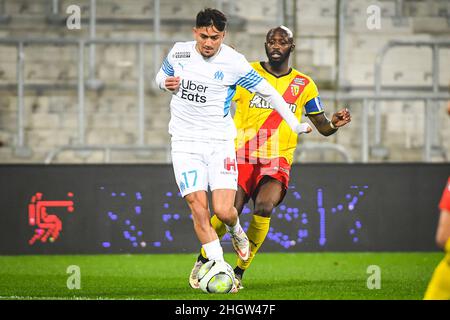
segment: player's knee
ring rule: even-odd
[[[220,204],[221,205],[216,205],[214,208],[214,213],[219,219],[220,220],[226,224],[229,224],[236,220],[237,215],[235,210],[233,206],[229,206]]]
[[[202,212],[193,210],[192,213],[192,218],[194,225],[195,229],[199,230],[202,232],[206,232],[211,228],[210,217],[209,212]]]
[[[257,215],[264,217],[270,217],[274,207],[274,205],[272,202],[268,201],[258,201],[258,199],[255,203],[255,209],[254,214]]]
[[[194,221],[194,228],[199,232],[204,233],[208,233],[211,227],[210,223],[208,219],[199,218],[197,219],[193,219]]]
[[[436,235],[436,238],[435,238],[437,246],[442,249],[444,249],[447,241],[448,240],[448,236],[445,234],[441,232],[439,234],[439,231]]]
[[[191,210],[191,211],[198,212],[206,210],[208,210],[207,205],[206,207],[202,200],[198,195],[194,194],[190,194],[185,197],[185,199],[186,201]]]

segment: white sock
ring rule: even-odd
[[[234,233],[239,232],[237,231],[241,228],[239,218],[238,216],[236,224],[234,226],[230,226],[225,224],[225,226],[228,232],[230,233]]]
[[[223,255],[223,250],[220,244],[219,238],[215,240],[210,242],[202,245],[202,246],[205,251],[206,255],[209,260],[219,260],[223,261],[224,260]]]

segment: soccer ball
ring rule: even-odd
[[[224,261],[215,260],[211,260],[204,264],[203,264],[198,273],[199,287],[200,285],[201,290],[207,293],[229,293],[233,289],[234,281],[234,272],[232,268],[229,264]]]

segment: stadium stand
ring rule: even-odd
[[[80,144],[77,82],[78,76],[78,51],[76,46],[29,44],[24,45],[24,144],[30,152],[17,152],[18,138],[18,75],[16,46],[0,42],[0,163],[42,163],[55,148]],[[84,48],[85,89],[85,145],[144,145],[158,149],[146,151],[114,152],[111,162],[167,162],[167,153],[159,147],[168,145],[169,96],[161,93],[154,88],[155,65],[159,65],[171,45],[163,44],[156,56],[152,45],[145,45],[144,73],[145,93],[145,129],[143,136],[139,136],[138,84],[139,74],[136,44],[95,44],[95,63],[94,74],[90,75],[89,44]],[[374,95],[374,63],[380,49],[391,40],[416,41],[450,41],[450,8],[448,1],[436,0],[380,1],[375,3],[381,8],[381,30],[369,30],[366,25],[368,14],[365,9],[374,2],[362,0],[346,0],[342,65],[341,96]],[[332,143],[343,148],[354,161],[362,161],[363,125],[363,100],[335,101],[337,36],[336,29],[336,0],[322,1],[302,0],[297,3],[295,67],[317,80],[328,114],[347,104],[353,115],[352,124],[328,140],[316,133],[300,138],[300,143]],[[0,4],[0,39],[28,38],[89,39],[89,24],[90,0],[79,1],[82,18],[82,30],[69,30],[65,27],[66,9],[72,1],[61,0],[57,8],[52,7],[53,1],[2,0]],[[369,153],[367,161],[424,161],[425,101],[409,99],[392,101],[380,101],[381,142],[386,154]],[[267,0],[229,1],[219,1],[232,20],[226,42],[245,54],[249,60],[264,59],[264,36],[269,28],[279,23],[279,1]],[[383,92],[408,95],[432,92],[433,79],[432,50],[428,47],[395,47],[387,53],[383,62],[382,85]],[[96,8],[96,39],[155,39],[153,21],[155,14],[153,1],[147,0],[104,1],[98,0]],[[193,17],[203,7],[217,5],[218,1],[184,1],[166,0],[160,2],[160,39],[190,40]],[[444,110],[448,101],[441,100],[434,111],[430,153],[426,160],[435,162],[448,161],[450,154],[450,126]],[[102,151],[69,151],[56,155],[55,162],[78,163],[90,163],[103,162],[105,157]],[[438,50],[439,61],[438,88],[440,93],[448,94],[450,82],[450,46]],[[332,150],[318,152],[308,149],[303,153],[300,145],[297,161],[342,161],[341,155]],[[367,124],[369,145],[374,146],[375,111],[369,106]],[[293,14],[289,12],[286,23],[292,28]],[[89,85],[91,79],[97,80],[97,85]]]

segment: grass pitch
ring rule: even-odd
[[[272,299],[276,300],[309,299],[422,299],[426,288],[434,269],[443,257],[443,253],[258,253],[250,269],[244,275],[244,289],[237,294],[219,295],[206,294],[198,290],[191,289],[188,284],[188,277],[197,254],[113,255],[91,255],[35,256],[0,256],[0,299],[148,299],[181,300],[188,299],[199,300],[206,299],[235,300]],[[381,288],[369,290],[367,286],[367,279],[372,275],[366,271],[370,265],[379,266],[381,271]],[[67,273],[67,268],[73,264],[80,268],[80,276],[81,289],[68,289],[67,280],[72,275]],[[236,255],[226,254],[225,258],[234,268]]]

